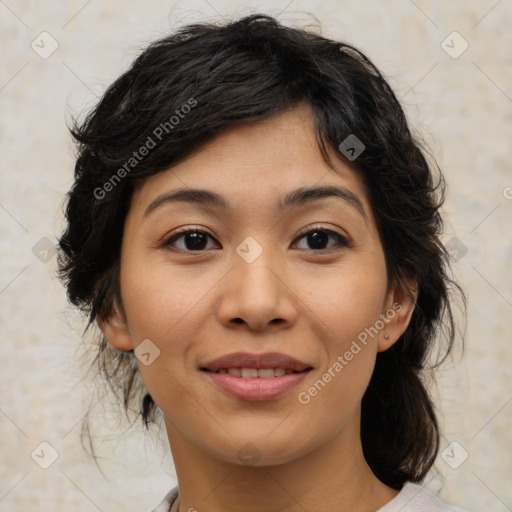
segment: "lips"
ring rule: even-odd
[[[284,368],[285,373],[300,372],[313,368],[312,366],[293,357],[277,352],[271,352],[260,354],[252,354],[245,352],[238,352],[222,356],[204,365],[201,370],[216,372],[223,370],[227,371],[235,369],[250,369],[257,370],[274,369],[279,369],[280,374]]]
[[[260,354],[252,354],[244,352],[239,352],[226,355],[218,358],[200,368],[209,382],[213,383],[215,387],[233,398],[245,401],[266,401],[273,400],[285,395],[305,379],[313,367],[304,362],[287,355],[275,352]]]

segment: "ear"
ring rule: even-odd
[[[380,330],[377,351],[382,352],[391,347],[400,337],[404,333],[410,322],[416,303],[418,290],[416,280],[408,277],[401,285],[395,281],[391,286],[386,298],[384,311],[382,312],[381,317],[384,327]]]
[[[97,324],[110,344],[116,348],[126,351],[129,351],[134,349],[124,313],[118,306],[116,301],[114,301],[113,312],[106,318],[98,316],[96,319]]]

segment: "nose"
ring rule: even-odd
[[[266,248],[255,261],[249,262],[235,253],[233,260],[233,267],[219,289],[220,296],[217,303],[217,317],[220,322],[227,327],[232,328],[236,327],[259,331],[289,327],[295,323],[297,318],[297,295],[293,288],[293,284],[289,272],[286,272],[286,261],[279,262],[276,254]]]

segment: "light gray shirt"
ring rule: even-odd
[[[424,488],[417,484],[407,482],[397,496],[375,512],[468,512],[456,507],[446,504],[437,497]],[[179,497],[178,485],[171,490],[157,506],[149,512],[177,512],[178,506],[178,495]]]

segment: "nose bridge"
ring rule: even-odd
[[[280,263],[277,251],[267,246],[271,237],[260,238],[261,243],[254,238],[248,236],[236,247],[232,262],[231,280],[223,290],[218,310],[219,320],[226,325],[234,321],[238,324],[241,319],[253,329],[262,329],[275,319],[291,321],[294,317],[294,308],[290,299],[287,287],[282,278],[284,262]]]
[[[238,285],[237,287],[240,292],[250,294],[243,299],[256,303],[276,299],[278,294],[279,283],[276,277],[278,263],[276,256],[276,252],[269,244],[269,236],[264,241],[260,236],[260,243],[254,238],[249,236],[240,243],[236,250],[236,255],[234,259],[235,272]]]

